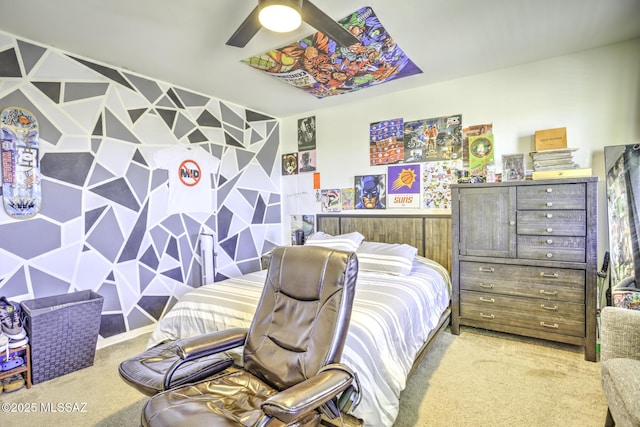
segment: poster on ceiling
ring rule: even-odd
[[[389,166],[387,175],[388,177],[388,208],[420,208],[420,164],[411,165]]]
[[[342,47],[323,33],[317,32],[297,42],[242,60],[246,64],[263,71],[318,98],[322,98],[356,91],[393,80],[423,72],[406,55],[382,25],[371,7],[364,7],[337,22],[357,37],[360,42],[348,47]]]

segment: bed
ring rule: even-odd
[[[380,222],[379,217],[331,216],[318,218],[318,229],[328,231],[318,233],[306,243],[345,249],[356,247],[360,265],[353,310],[342,362],[356,370],[362,385],[362,401],[348,416],[354,424],[366,426],[392,426],[398,412],[400,392],[405,388],[406,381],[421,360],[434,338],[449,322],[451,285],[449,272],[444,264],[425,257],[425,244],[430,234],[423,225],[416,228],[415,218],[424,224],[428,217],[404,218],[389,216]],[[184,295],[160,321],[150,337],[147,346],[152,347],[162,342],[232,327],[249,327],[263,286],[266,269],[200,287]],[[366,232],[370,220],[385,224],[384,228],[372,227],[377,233],[388,226],[384,239],[377,235],[377,242],[366,240],[367,236],[357,231],[347,231],[350,226],[359,227]],[[413,245],[400,242],[399,235],[403,235]],[[239,361],[239,353],[234,356]]]

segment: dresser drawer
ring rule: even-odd
[[[485,263],[462,261],[460,265],[460,286],[462,290],[501,294],[511,296],[529,297],[557,301],[561,301],[577,303],[584,303],[585,297],[585,270],[579,270]]]
[[[550,184],[548,185],[538,185],[522,186],[517,188],[517,209],[521,210],[558,210],[569,209],[582,210],[586,208],[585,192],[586,188],[584,184]]]
[[[536,210],[532,211],[517,211],[517,234],[560,236],[586,236],[586,211],[582,210],[559,210],[551,211]]]
[[[468,291],[462,291],[460,299],[460,316],[464,319],[494,323],[547,332],[580,337],[585,337],[585,305],[581,304],[514,297],[493,294]]]
[[[585,246],[585,237],[544,236],[535,236],[519,235],[517,238],[517,257],[523,259],[546,260],[576,262],[585,262],[586,253]]]

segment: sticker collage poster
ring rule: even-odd
[[[421,176],[420,169],[420,164],[409,165],[389,166],[387,175],[388,177],[388,191],[387,204],[388,208],[420,208]]]
[[[283,82],[296,87],[318,98],[323,98],[336,95],[353,92],[390,81],[421,73],[421,69],[412,62],[382,25],[371,7],[363,7],[337,22],[360,41],[356,44],[346,47],[340,46],[332,39],[320,32],[316,32],[298,41],[243,60],[249,66],[264,71]]]
[[[444,209],[451,208],[451,192],[450,185],[457,182],[456,171],[462,168],[462,160],[456,160],[454,161],[448,161],[428,162],[424,164],[422,179],[422,186],[423,192],[422,196],[423,202],[423,207],[429,209]]]

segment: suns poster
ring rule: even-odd
[[[388,191],[387,204],[389,208],[420,208],[420,164],[413,164],[411,165],[388,166]]]

